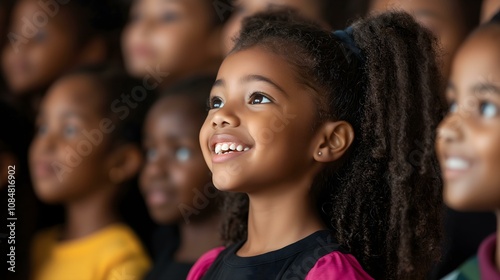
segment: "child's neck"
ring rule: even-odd
[[[260,195],[255,195],[249,194],[250,204],[249,208],[248,229],[248,236],[247,240],[237,253],[240,256],[253,256],[280,249],[298,241],[319,230],[326,229],[326,227],[317,213],[306,188],[288,188],[276,193],[273,196],[268,193]]]
[[[66,218],[61,235],[61,240],[69,240],[81,238],[91,234],[109,225],[119,221],[118,215],[115,210],[113,200],[111,196],[103,193],[99,193],[81,199],[70,202],[65,205],[66,214]]]

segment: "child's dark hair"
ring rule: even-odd
[[[259,14],[246,20],[232,53],[257,46],[283,57],[297,72],[301,82],[315,90],[318,109],[316,129],[327,120],[344,120],[351,124],[355,133],[355,138],[340,168],[328,166],[317,176],[311,191],[320,214],[328,227],[333,230],[335,238],[358,259],[365,269],[376,279],[423,279],[439,253],[441,199],[441,186],[434,149],[435,130],[442,116],[439,94],[442,88],[438,65],[435,58],[436,39],[405,13],[388,13],[358,21],[352,27],[353,42],[347,43],[314,24],[299,18],[292,13],[283,11]],[[229,242],[245,239],[248,202],[246,195],[235,194],[224,211],[229,215],[224,225],[224,237]],[[353,53],[354,45],[361,50],[361,54]]]
[[[493,17],[490,21],[490,23],[500,24],[500,9]]]

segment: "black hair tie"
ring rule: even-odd
[[[355,55],[355,56],[359,61],[359,62],[363,63],[365,62],[365,58],[363,54],[361,49],[359,48],[354,40],[353,33],[353,29],[352,27],[348,27],[347,29],[334,31],[332,34],[335,37],[346,47],[349,52],[345,54],[349,61],[349,53],[351,53]]]

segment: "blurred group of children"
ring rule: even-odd
[[[444,235],[440,260],[433,260],[433,270],[414,273],[437,279],[445,276],[474,254],[482,239],[496,230],[495,219],[491,214],[458,213],[452,210],[497,212],[500,208],[500,58],[500,18],[491,19],[500,9],[499,0],[375,0],[371,1],[239,0],[234,1],[182,0],[87,1],[79,0],[20,0],[0,2],[0,41],[2,48],[0,111],[2,116],[0,144],[1,192],[7,195],[6,166],[16,165],[19,228],[17,272],[8,274],[12,279],[185,279],[196,261],[207,251],[243,239],[238,255],[244,257],[279,249],[257,245],[260,223],[249,221],[258,218],[259,192],[249,187],[250,183],[264,187],[289,173],[290,183],[313,178],[300,170],[320,170],[328,162],[347,162],[346,166],[361,169],[342,154],[363,130],[355,125],[351,136],[348,126],[331,126],[331,135],[345,135],[334,141],[319,144],[312,164],[301,155],[280,158],[280,137],[297,138],[310,137],[300,129],[307,117],[292,119],[304,122],[274,134],[275,152],[268,150],[258,165],[245,167],[246,183],[226,178],[234,174],[211,162],[207,146],[229,152],[221,157],[252,149],[251,145],[221,136],[220,143],[227,143],[217,148],[208,130],[231,126],[240,121],[230,109],[257,112],[236,106],[231,90],[251,95],[247,104],[281,103],[280,99],[237,86],[235,81],[242,69],[281,68],[279,58],[288,55],[279,44],[267,41],[279,36],[279,32],[263,25],[261,32],[277,32],[272,38],[259,37],[259,21],[245,25],[245,19],[260,12],[290,8],[325,31],[344,29],[361,16],[395,10],[406,11],[437,37],[438,70],[444,82],[418,77],[423,90],[436,89],[431,106],[414,118],[427,118],[429,131],[421,135],[430,139],[406,138],[425,142],[422,177],[431,176],[424,171],[435,155],[425,150],[436,141],[436,153],[441,165],[444,201],[449,208],[440,205],[441,200],[418,192],[404,194],[400,200],[426,200],[436,204],[429,208],[429,222],[434,210],[444,213]],[[353,244],[351,250],[371,277],[395,278],[402,264],[391,264],[391,273],[380,272],[374,267],[394,259],[395,255],[376,261],[364,259],[374,240],[368,234],[363,242],[352,236],[357,229],[346,228],[339,241]],[[500,275],[500,262],[490,263],[492,254],[500,255],[491,236],[482,246],[478,256],[453,274],[474,278],[480,271],[494,277]],[[328,209],[333,201],[321,200],[322,205],[312,205],[325,213],[317,220],[298,214],[289,221],[311,220],[299,225],[311,230],[321,229],[326,216],[338,228],[349,221],[334,222]],[[422,220],[418,227],[433,228],[416,207],[408,212]],[[381,213],[368,213],[383,218],[375,227],[397,225]],[[311,79],[302,83],[310,88],[331,86]],[[417,236],[439,236],[439,222],[432,234],[421,228]],[[347,146],[334,155],[321,145],[343,146]],[[373,194],[382,197],[390,190],[397,197],[396,187],[377,192],[375,182]],[[294,150],[311,150],[309,142],[289,146]],[[285,90],[271,81],[264,87],[286,91],[293,84],[287,82]],[[269,49],[278,56],[261,57],[258,48]],[[364,208],[351,209],[345,200],[344,210],[359,214]],[[444,106],[449,108],[439,128],[433,127],[443,116]],[[335,183],[357,182],[346,175]],[[384,173],[395,171],[389,164],[378,170]],[[263,76],[244,77],[251,80],[267,82]],[[271,175],[264,173],[278,165],[284,166]],[[442,194],[440,184],[431,183],[436,193]],[[338,190],[338,194],[355,195],[352,190]],[[306,237],[305,233],[291,231],[290,236]],[[224,192],[249,193],[250,198],[231,194]],[[301,61],[303,55],[292,68],[305,68]],[[421,120],[410,124],[424,130]],[[261,124],[273,118],[263,113]],[[397,253],[381,249],[371,254]],[[233,48],[242,28],[246,32]],[[230,208],[227,200],[242,202]],[[223,275],[212,268],[207,275]],[[248,225],[238,224],[239,214]],[[283,246],[293,243],[284,236]],[[356,88],[350,79],[346,81],[348,87]],[[305,162],[296,166],[287,166],[291,162]],[[407,54],[395,57],[417,59]],[[395,115],[383,112],[388,120]],[[385,229],[373,230],[382,236]],[[424,67],[424,75],[434,72]],[[251,131],[253,123],[243,123]],[[375,129],[391,130],[375,124]],[[379,157],[376,164],[389,159]],[[368,154],[376,151],[359,148]],[[352,144],[362,146],[364,139]],[[419,252],[413,247],[406,252]]]

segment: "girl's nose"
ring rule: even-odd
[[[456,141],[460,138],[461,134],[461,130],[464,123],[458,116],[458,114],[454,114],[453,116],[446,117],[438,128],[437,132],[437,136],[439,141],[444,141],[449,142]]]
[[[214,129],[218,129],[223,128],[228,126],[231,127],[236,127],[240,125],[240,121],[236,114],[235,115],[234,111],[230,110],[227,105],[217,110],[219,111],[217,111],[213,116],[212,121],[212,128]]]

